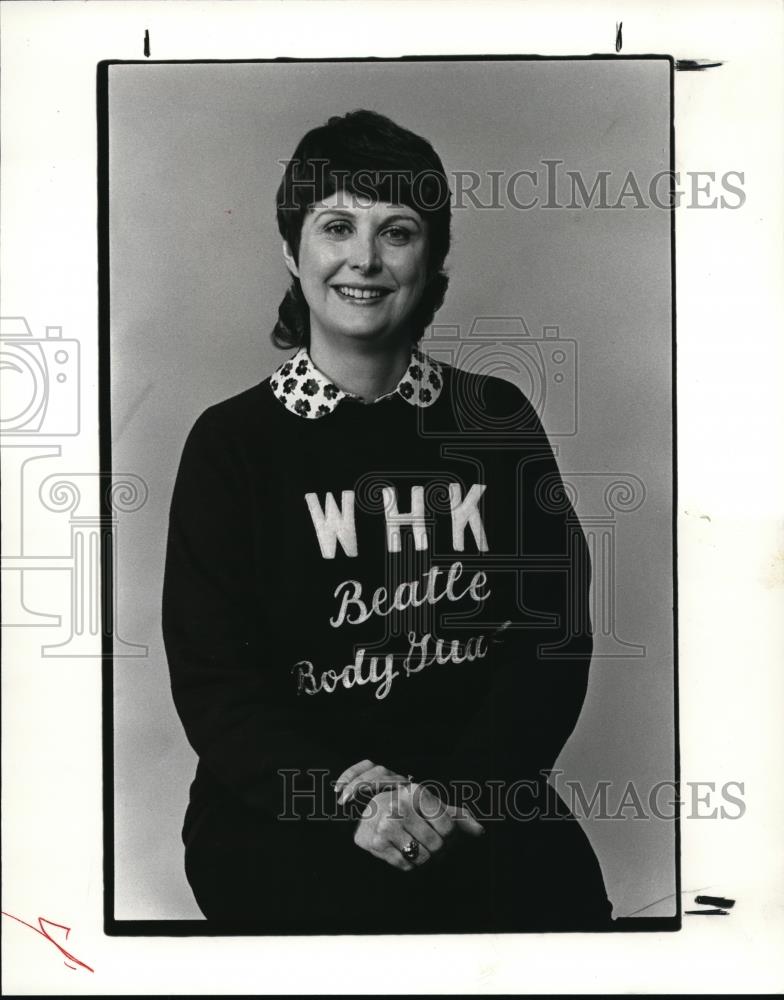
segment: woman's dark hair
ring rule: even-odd
[[[311,130],[302,138],[286,168],[276,196],[278,229],[298,262],[302,227],[307,212],[311,206],[339,190],[413,208],[427,221],[429,239],[428,282],[411,319],[412,340],[418,342],[443,301],[449,280],[442,268],[450,247],[451,192],[441,159],[427,140],[372,110],[356,110],[341,117],[333,116],[322,126]],[[310,344],[309,310],[298,279],[294,278],[280,306],[272,337],[276,347],[287,348]]]

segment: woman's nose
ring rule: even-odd
[[[362,274],[372,274],[380,268],[380,260],[374,237],[358,238],[352,241],[350,267]]]

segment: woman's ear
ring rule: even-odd
[[[287,241],[285,239],[282,244],[282,248],[284,261],[289,271],[294,277],[299,278],[299,272],[297,263]]]

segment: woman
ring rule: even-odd
[[[501,931],[606,927],[609,908],[598,864],[579,826],[547,784],[546,776],[576,722],[586,690],[591,641],[586,605],[589,575],[585,544],[540,423],[527,400],[503,379],[471,375],[428,358],[415,347],[442,302],[448,281],[442,268],[450,246],[449,186],[442,163],[429,142],[371,111],[356,111],[305,134],[286,170],[277,195],[277,217],[291,283],[272,336],[277,345],[297,350],[270,378],[201,414],[186,443],[172,499],[162,621],[175,703],[199,762],[184,827],[187,875],[199,906],[216,927],[265,933]]]

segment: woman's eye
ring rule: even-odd
[[[403,227],[394,226],[388,228],[385,233],[392,243],[405,243],[411,238],[411,234],[409,230]]]
[[[347,223],[338,221],[327,224],[324,229],[328,234],[340,237],[346,235],[349,231],[349,227]]]

